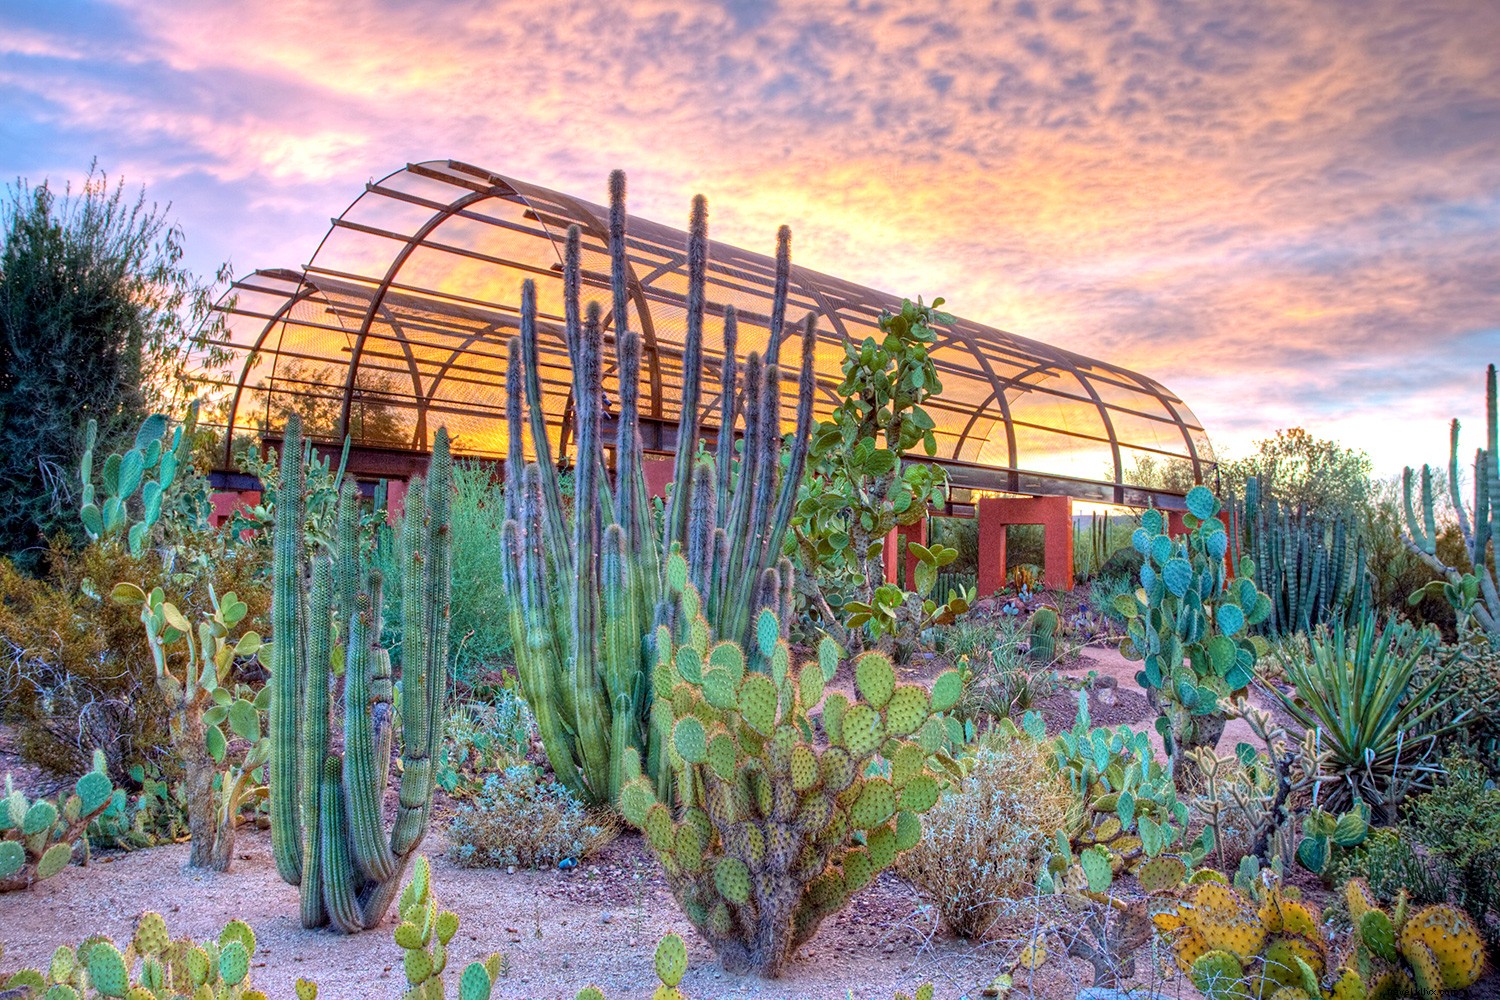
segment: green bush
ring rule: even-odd
[[[481,672],[510,662],[511,640],[508,604],[502,576],[495,568],[503,563],[502,530],[506,515],[501,486],[494,480],[491,466],[472,462],[458,462],[454,466],[451,526],[453,540],[451,622],[455,684],[467,684]]]
[[[1448,757],[1445,761],[1445,777],[1431,793],[1416,797],[1408,803],[1403,820],[1403,831],[1450,867],[1449,898],[1464,907],[1492,944],[1500,942],[1500,863],[1500,790],[1474,761]]]
[[[566,860],[582,860],[612,840],[619,830],[607,812],[589,812],[571,792],[523,759],[487,776],[472,804],[461,807],[449,825],[448,836],[453,845],[450,852],[454,862],[467,867],[502,867],[545,868]]]
[[[534,721],[524,702],[511,690],[500,688],[490,702],[469,702],[461,705],[448,716],[436,766],[436,783],[448,795],[458,798],[472,797],[481,791],[486,775],[525,755],[534,733]]]

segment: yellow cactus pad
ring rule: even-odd
[[[1399,949],[1416,968],[1417,962],[1409,956],[1419,945],[1424,946],[1437,964],[1442,988],[1463,989],[1478,981],[1484,966],[1484,945],[1470,918],[1460,910],[1450,905],[1442,904],[1422,908],[1411,915],[1401,931]]]

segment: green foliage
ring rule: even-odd
[[[981,727],[985,719],[998,720],[1026,712],[1058,690],[1063,683],[1050,661],[1036,662],[1030,657],[1029,632],[1017,619],[1000,618],[990,623],[974,625],[963,619],[949,627],[953,636],[946,651],[957,659],[965,678],[964,697],[959,710],[960,717]]]
[[[1259,574],[1257,584],[1271,597],[1271,616],[1261,625],[1269,635],[1283,635],[1325,624],[1337,618],[1357,618],[1370,604],[1370,576],[1358,521],[1346,513],[1318,514],[1279,503],[1274,495],[1263,495],[1259,480],[1253,476],[1245,481],[1243,505],[1232,503],[1232,518],[1241,533],[1245,551],[1253,560]]]
[[[1324,872],[1325,883],[1341,887],[1355,877],[1364,880],[1372,895],[1384,905],[1390,905],[1404,895],[1417,904],[1448,902],[1453,878],[1451,868],[1427,855],[1427,851],[1396,827],[1378,827],[1370,830],[1363,843],[1349,851],[1336,854]]]
[[[1439,873],[1448,874],[1448,898],[1462,906],[1493,945],[1500,944],[1500,818],[1500,790],[1474,762],[1452,757],[1444,759],[1444,777],[1432,792],[1408,800],[1401,827],[1406,838],[1420,843],[1434,856]]]
[[[761,609],[776,609],[786,621],[792,601],[792,564],[781,552],[811,433],[815,331],[811,317],[804,323],[796,428],[784,464],[779,361],[790,271],[790,232],[778,234],[777,284],[766,354],[751,352],[740,380],[735,314],[727,310],[718,379],[720,430],[713,458],[700,449],[699,421],[704,377],[704,325],[707,242],[706,202],[695,198],[688,247],[687,321],[673,485],[659,535],[647,491],[639,412],[641,336],[628,328],[624,180],[619,172],[611,176],[610,234],[612,313],[620,391],[613,483],[604,473],[602,388],[606,367],[600,307],[581,305],[582,236],[570,229],[564,260],[564,309],[576,402],[575,503],[566,508],[549,441],[551,415],[544,407],[535,286],[523,285],[519,336],[511,341],[507,407],[509,439],[503,569],[509,616],[522,691],[533,711],[548,759],[560,781],[588,804],[613,804],[626,778],[625,761],[633,755],[656,782],[656,795],[669,797],[668,733],[652,719],[649,675],[653,623],[671,623],[680,642],[702,611],[702,629],[752,650]],[[690,580],[702,605],[684,615],[671,596]],[[528,423],[535,462],[525,461]],[[667,564],[674,563],[681,579],[667,581]]]
[[[1220,463],[1220,479],[1226,492],[1239,496],[1247,496],[1249,479],[1257,479],[1265,504],[1286,510],[1301,511],[1328,522],[1336,520],[1356,521],[1362,516],[1370,499],[1372,462],[1364,452],[1341,446],[1335,441],[1315,438],[1303,428],[1279,429],[1273,437],[1255,442],[1253,453],[1247,457]]]
[[[888,646],[899,637],[911,641],[924,627],[949,621],[966,610],[973,594],[931,597],[939,569],[957,559],[959,551],[934,540],[933,547],[909,545],[919,561],[911,593],[883,580],[882,557],[888,534],[899,525],[916,524],[944,494],[945,478],[939,467],[905,461],[919,445],[928,456],[936,454],[935,424],[924,405],[943,390],[935,362],[929,352],[938,337],[937,325],[953,323],[953,317],[940,311],[941,297],[929,306],[904,299],[900,313],[882,312],[878,322],[884,337],[845,344],[838,406],[813,432],[809,475],[800,492],[792,525],[795,550],[806,572],[798,585],[824,624],[846,649],[859,649],[867,637]]]
[[[1221,506],[1209,490],[1198,485],[1187,494],[1186,538],[1173,539],[1164,534],[1165,518],[1156,510],[1147,511],[1133,537],[1133,546],[1145,559],[1139,574],[1140,589],[1116,603],[1129,622],[1121,653],[1128,659],[1145,661],[1135,678],[1153,700],[1160,714],[1157,722],[1173,772],[1184,755],[1196,747],[1215,745],[1225,723],[1224,700],[1249,684],[1264,642],[1248,634],[1248,628],[1268,619],[1272,600],[1256,588],[1254,561],[1242,559],[1237,579],[1230,580],[1225,561],[1229,542],[1224,523],[1217,516]]]
[[[470,802],[459,807],[448,825],[451,858],[464,867],[496,867],[547,868],[565,861],[582,861],[614,839],[618,829],[610,812],[588,810],[566,787],[523,758],[512,761],[485,776]]]
[[[18,989],[48,1000],[145,1000],[266,1000],[265,994],[253,988],[250,975],[257,944],[253,930],[241,920],[230,920],[217,938],[195,943],[190,937],[172,938],[162,915],[148,910],[139,917],[133,938],[122,949],[104,935],[92,935],[75,948],[64,945],[55,950],[46,970],[27,969],[13,974],[3,984],[4,990]],[[317,988],[301,979],[297,985],[298,1000],[315,1000]]]
[[[167,704],[173,748],[184,768],[189,825],[193,837],[189,865],[228,872],[233,860],[235,828],[244,802],[265,796],[263,766],[269,758],[270,742],[263,734],[263,715],[271,690],[255,691],[233,679],[237,658],[257,655],[262,639],[254,630],[239,628],[249,609],[232,591],[220,598],[209,589],[213,612],[194,628],[174,603],[167,601],[160,586],[147,593],[133,583],[117,583],[112,592],[112,600],[139,613],[155,665],[157,695]],[[239,748],[231,754],[231,738]]]
[[[343,482],[335,512],[331,545],[324,553],[317,534],[310,533],[304,486],[307,464],[300,419],[294,415],[286,425],[273,535],[272,643],[259,654],[270,670],[270,794],[273,852],[281,878],[300,887],[303,926],[314,927],[330,922],[346,933],[376,926],[390,904],[396,886],[426,832],[435,788],[434,771],[449,669],[449,588],[451,465],[446,429],[437,432],[427,479],[412,478],[401,532],[402,596],[400,727],[403,738],[396,821],[388,834],[382,821],[397,721],[390,652],[381,643],[382,580],[361,543],[359,493],[353,482]],[[330,681],[342,665],[344,691],[342,752],[331,741]]]
[[[1288,657],[1280,661],[1295,694],[1272,689],[1291,715],[1304,727],[1317,730],[1328,755],[1324,771],[1336,778],[1324,796],[1328,809],[1347,810],[1356,799],[1372,805],[1377,817],[1394,818],[1396,807],[1409,791],[1430,786],[1438,767],[1441,737],[1463,724],[1463,716],[1439,725],[1432,721],[1445,702],[1432,697],[1441,679],[1437,673],[1419,674],[1419,664],[1433,651],[1436,633],[1392,620],[1382,629],[1370,611],[1349,630],[1341,620],[1311,635],[1309,659]]]
[[[438,787],[451,797],[461,799],[473,797],[480,792],[488,774],[502,769],[515,759],[524,757],[534,731],[534,722],[524,702],[510,689],[500,688],[491,702],[469,702],[458,706],[447,714],[444,724],[444,735],[436,762],[435,776]]]
[[[58,873],[71,862],[75,845],[81,841],[86,855],[89,843],[84,835],[90,822],[109,805],[114,789],[106,773],[103,755],[96,752],[94,769],[78,779],[72,792],[60,794],[55,801],[31,800],[13,786],[10,776],[6,777],[6,794],[0,801],[0,892],[24,888]]]
[[[898,857],[896,870],[932,901],[949,927],[963,937],[981,937],[991,928],[1007,906],[1031,893],[1036,870],[1055,831],[1066,828],[1075,795],[1054,764],[1052,746],[1013,731],[997,730],[978,745],[967,759],[963,789],[949,789],[923,820],[923,836],[916,846]]]
[[[884,654],[867,653],[855,663],[856,701],[824,690],[838,667],[837,649],[825,638],[817,661],[795,669],[773,614],[762,612],[757,642],[769,673],[746,670],[746,652],[731,642],[709,646],[706,628],[692,627],[683,645],[674,645],[664,627],[657,631],[653,713],[672,735],[669,752],[680,809],[674,814],[643,777],[622,788],[621,805],[627,821],[643,829],[686,916],[715,949],[726,969],[772,976],[818,927],[922,836],[920,815],[937,803],[944,771],[957,777],[960,771],[945,749],[964,734],[957,720],[944,716],[961,698],[961,679],[955,670],[938,676],[930,693],[917,685],[897,684],[893,667]],[[679,593],[689,622],[697,620],[698,597],[689,584]],[[829,745],[819,748],[809,715],[818,705]],[[668,573],[680,579],[681,558]]]
[[[80,466],[81,496],[80,519],[90,540],[124,539],[132,555],[138,558],[151,540],[179,470],[191,466],[190,450],[197,421],[198,405],[195,400],[189,407],[187,418],[167,436],[168,420],[164,414],[153,414],[142,422],[131,447],[123,453],[114,451],[100,463],[100,491],[94,481],[94,462],[98,436],[98,423],[91,419],[87,426]]]
[[[1500,648],[1500,579],[1491,556],[1491,542],[1500,526],[1500,422],[1495,365],[1489,365],[1486,378],[1487,447],[1476,450],[1472,472],[1473,496],[1466,508],[1459,491],[1462,479],[1458,456],[1460,422],[1451,422],[1450,455],[1447,479],[1452,507],[1464,544],[1467,567],[1438,558],[1433,469],[1425,464],[1422,468],[1419,499],[1414,503],[1413,470],[1408,466],[1403,475],[1405,542],[1442,579],[1428,586],[1441,588],[1450,605],[1458,609],[1461,629],[1475,628],[1484,635],[1492,648]],[[1419,593],[1411,595],[1413,603],[1421,599]]]
[[[494,571],[503,561],[503,526],[507,515],[503,495],[491,465],[461,461],[455,464],[452,511],[453,561],[453,586],[450,612],[455,684],[466,684],[485,669],[494,669],[511,658],[512,643],[503,574]]]
[[[163,778],[159,769],[153,766],[150,774],[144,765],[134,765],[129,772],[130,781],[141,789],[132,797],[123,786],[115,788],[107,807],[89,826],[88,835],[91,847],[119,849],[127,851],[147,848],[190,839],[187,787],[184,781],[169,781]]]
[[[220,325],[209,321],[201,338],[189,332],[211,315],[209,291],[181,266],[182,235],[158,206],[126,198],[123,186],[91,171],[82,189],[56,193],[49,185],[8,187],[0,215],[0,487],[0,552],[11,554],[25,572],[39,571],[50,538],[61,531],[79,540],[70,470],[78,469],[88,423],[97,421],[99,445],[108,450],[126,444],[149,405],[165,402],[179,384],[184,352],[197,345],[210,365],[223,360],[214,338]]]

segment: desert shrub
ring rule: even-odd
[[[451,522],[453,536],[451,622],[455,683],[467,684],[479,670],[509,661],[511,638],[503,576],[494,569],[503,564],[502,529],[505,519],[503,493],[489,465],[462,461],[454,465]]]
[[[473,804],[461,807],[448,826],[452,860],[463,866],[545,868],[566,860],[582,860],[612,840],[619,830],[608,814],[588,811],[571,792],[542,772],[538,767],[523,759],[487,776]]]
[[[1114,551],[1097,570],[1097,578],[1120,578],[1128,581],[1138,579],[1144,557],[1132,547],[1127,545]]]
[[[1121,575],[1106,575],[1100,574],[1089,585],[1087,604],[1090,611],[1123,628],[1126,619],[1115,605],[1115,596],[1131,593],[1134,589],[1131,579]]]
[[[524,702],[512,690],[500,688],[489,702],[470,702],[460,705],[446,718],[444,737],[437,759],[436,782],[448,795],[461,798],[471,797],[481,792],[488,773],[501,769],[509,762],[524,756],[534,732],[534,721]]]
[[[988,641],[978,647],[967,659],[967,676],[960,714],[967,719],[987,718],[997,720],[1023,713],[1061,688],[1061,680],[1049,661],[1037,663],[1028,656],[1029,642],[1027,621],[1019,619],[1000,619],[988,628]]]
[[[212,612],[208,588],[221,594],[233,591],[249,605],[247,620],[264,620],[269,594],[263,580],[263,554],[239,548],[212,562],[206,574],[170,574],[154,549],[134,559],[119,545],[91,544],[76,552],[56,543],[49,553],[49,570],[45,579],[26,576],[5,560],[0,565],[0,717],[17,727],[17,743],[24,758],[61,774],[88,769],[95,747],[105,752],[111,777],[122,782],[133,765],[155,765],[174,778],[178,767],[165,748],[170,746],[167,703],[156,694],[154,664],[136,611],[116,604],[108,596],[113,583],[124,581],[166,586],[190,621]]]
[[[1450,757],[1444,761],[1445,777],[1432,792],[1409,801],[1403,820],[1403,831],[1451,868],[1448,890],[1450,900],[1466,909],[1491,942],[1500,942],[1500,824],[1500,788],[1486,778],[1482,768],[1473,761]],[[1493,925],[1487,921],[1491,913],[1497,919]]]
[[[1021,735],[996,734],[983,741],[974,753],[972,767],[960,790],[949,790],[923,820],[924,834],[918,845],[898,858],[896,870],[932,899],[948,925],[963,937],[979,937],[991,928],[1009,902],[1029,894],[1046,843],[1067,824],[1073,794],[1051,760],[1051,748]]]

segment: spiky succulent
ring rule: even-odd
[[[5,776],[5,797],[0,798],[0,892],[26,888],[38,881],[52,877],[64,869],[72,860],[75,844],[82,842],[87,849],[86,831],[90,822],[107,808],[113,794],[113,787],[107,774],[103,755],[97,750],[94,755],[94,769],[79,777],[72,792],[60,794],[56,800],[30,800],[14,786],[10,775]]]

